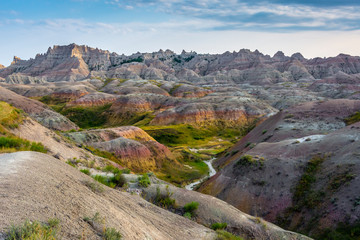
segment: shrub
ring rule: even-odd
[[[188,212],[185,212],[183,216],[189,219],[193,218],[192,217],[192,214]]]
[[[115,174],[112,178],[108,179],[111,180],[109,181],[115,184],[115,187],[121,187],[126,183],[126,179],[125,178],[121,173],[119,173]]]
[[[87,175],[90,175],[90,170],[88,169],[82,169],[79,171]]]
[[[0,137],[0,148],[4,149],[2,150],[11,149],[15,149],[18,151],[35,151],[45,153],[47,152],[47,149],[40,143],[32,142],[13,136],[8,136],[6,137]]]
[[[226,228],[227,227],[227,223],[214,223],[211,225],[211,229],[216,230],[214,231],[218,230],[221,230]]]
[[[216,240],[243,240],[243,238],[236,236],[226,231],[222,230],[217,230],[216,233],[217,233],[217,237]]]
[[[49,219],[47,223],[43,224],[36,221],[34,222],[27,221],[21,225],[17,226],[12,226],[10,230],[6,234],[5,240],[32,240],[37,239],[41,240],[43,239],[50,240],[54,240],[58,239],[57,234],[60,228],[59,225],[60,220],[56,219]]]
[[[104,236],[104,240],[119,240],[123,237],[122,236],[115,228],[106,228],[105,231]]]
[[[185,204],[184,209],[185,212],[189,212],[191,215],[192,216],[193,216],[195,212],[198,208],[199,204],[198,202],[193,202],[195,201]]]
[[[30,151],[35,151],[45,153],[47,153],[47,150],[42,143],[32,142],[31,144]]]
[[[148,175],[146,173],[144,174],[140,177],[138,178],[138,182],[140,186],[145,188],[149,186],[151,183]]]
[[[171,198],[173,194],[173,193],[169,191],[169,187],[167,184],[166,189],[166,194],[161,194],[160,189],[161,188],[157,187],[157,193],[155,199],[155,204],[163,208],[169,209],[170,208],[174,208],[176,207],[176,203],[175,199]]]

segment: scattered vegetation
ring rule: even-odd
[[[321,202],[321,198],[324,194],[321,192],[316,192],[311,190],[312,184],[316,182],[316,174],[320,169],[321,164],[325,161],[326,157],[327,156],[317,155],[312,158],[308,162],[304,172],[296,186],[294,192],[293,196],[293,200],[295,207],[299,209],[305,206],[309,208],[313,208]]]
[[[83,184],[89,188],[92,192],[97,193],[103,193],[105,189],[104,190],[103,186],[96,182],[92,181],[84,181]]]
[[[47,149],[40,143],[32,142],[20,138],[15,136],[2,136],[4,137],[0,137],[0,152],[6,152],[25,151],[35,151],[45,153],[47,153]]]
[[[118,240],[122,239],[122,236],[120,232],[119,232],[114,228],[105,228],[104,236],[104,240]]]
[[[23,119],[22,114],[22,110],[17,109],[13,107],[9,104],[5,102],[1,102],[0,100],[0,125],[2,126],[0,129],[3,127],[12,129],[17,128],[22,121]]]
[[[172,95],[175,91],[176,90],[184,84],[178,84],[176,85],[170,89],[169,94]]]
[[[122,61],[121,64],[129,63],[134,62],[142,62],[145,60],[141,57],[136,57],[138,58],[134,58]]]
[[[304,234],[308,234],[311,225],[312,226],[318,224],[319,214],[317,210],[319,205],[323,202],[326,196],[326,192],[322,191],[323,188],[315,188],[315,184],[317,180],[317,176],[321,168],[322,163],[327,159],[328,155],[317,154],[310,159],[305,167],[304,171],[297,184],[295,185],[292,202],[292,207],[289,207],[285,210],[283,215],[277,216],[277,224],[284,228],[288,228],[291,224],[291,220],[294,215],[299,213],[305,210],[312,211],[313,218],[311,220],[301,223],[300,221],[296,226],[292,225],[292,229],[297,230],[301,229]]]
[[[79,171],[87,175],[90,175],[90,170],[88,169],[82,169]]]
[[[217,230],[216,233],[217,233],[217,237],[216,240],[244,240],[243,238],[236,236],[224,230]]]
[[[56,110],[63,115],[67,117],[72,121],[78,125],[80,127],[84,129],[104,126],[108,121],[108,114],[107,114],[111,106],[111,104],[107,104],[102,106],[86,107],[78,106],[59,109],[53,109]]]
[[[113,188],[118,187],[122,187],[126,182],[125,178],[124,177],[121,173],[117,173],[112,177],[108,177],[100,175],[91,176],[95,179],[95,180],[109,187]]]
[[[356,175],[351,173],[351,171],[352,170],[348,169],[344,172],[339,174],[332,179],[329,185],[330,189],[332,190],[336,190],[346,183],[354,179]]]
[[[160,189],[158,186],[156,190],[157,191],[156,196],[153,202],[155,204],[163,208],[168,209],[175,209],[176,207],[176,203],[175,199],[172,198],[173,193],[169,191],[169,187],[167,184],[166,189],[166,193],[161,193]]]
[[[198,202],[193,202],[195,201],[185,204],[184,209],[185,213],[184,216],[187,213],[188,216],[190,214],[191,217],[194,217],[195,213],[195,212],[198,208],[199,204]]]
[[[321,233],[314,237],[317,239],[336,240],[353,240],[360,239],[360,223],[358,222],[353,224],[341,223],[335,228],[327,229],[325,230]]]
[[[145,172],[141,177],[138,178],[138,182],[141,187],[147,188],[151,183],[149,177]]]
[[[244,155],[236,162],[235,167],[236,168],[243,166],[245,167],[249,167],[251,166],[256,167],[260,169],[262,169],[264,165],[264,158],[254,158],[253,156],[249,155]]]
[[[89,224],[100,236],[102,236],[104,240],[118,240],[122,239],[122,236],[120,232],[119,232],[114,228],[107,228],[105,224],[105,218],[102,218],[98,212],[96,212],[93,217],[84,217],[83,220]]]
[[[210,228],[216,231],[217,230],[222,230],[226,228],[227,227],[227,223],[220,223],[216,222],[218,223],[213,223]]]
[[[30,221],[26,221],[22,224],[17,226],[12,226],[8,232],[6,233],[5,240],[52,240],[61,239],[58,237],[58,233],[60,229],[59,223],[61,222],[57,219],[49,219],[47,223],[41,223],[36,221],[32,222]]]
[[[356,113],[350,116],[344,120],[347,125],[350,125],[360,121],[360,112],[356,112]]]

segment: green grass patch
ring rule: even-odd
[[[5,152],[24,151],[35,151],[45,153],[47,153],[47,149],[40,143],[32,142],[20,138],[15,136],[2,136],[4,137],[0,137],[0,152]]]
[[[35,221],[34,222],[26,221],[23,224],[15,226],[15,225],[10,228],[10,230],[6,233],[5,240],[56,240],[61,238],[57,235],[60,229],[59,223],[61,222],[57,219],[49,219],[47,223],[42,223]]]
[[[79,171],[87,175],[90,175],[90,170],[88,169],[82,169]]]
[[[356,113],[350,116],[344,120],[347,125],[350,125],[360,121],[360,112],[356,112]]]
[[[189,203],[188,203],[184,205],[184,208],[185,214],[187,213],[191,214],[191,217],[194,217],[195,213],[199,206],[199,203],[194,201]]]
[[[126,182],[125,178],[124,177],[121,173],[117,173],[119,174],[116,174],[112,177],[105,177],[107,176],[98,175],[92,176],[95,180],[109,187],[113,188],[118,187],[122,187]]]
[[[115,114],[115,115],[111,113],[108,117],[108,124],[111,126],[129,125],[142,126],[149,124],[152,119],[154,119],[155,116],[152,111],[148,111],[150,112],[127,112]]]
[[[108,122],[108,118],[109,118],[107,114],[111,106],[111,104],[107,104],[102,106],[88,107],[77,106],[75,107],[63,108],[60,112],[60,113],[68,118],[75,123],[80,127],[86,129],[88,128],[101,127],[107,124]]]
[[[161,207],[165,209],[175,209],[176,207],[176,203],[175,199],[172,198],[173,193],[169,191],[169,187],[167,184],[166,189],[166,193],[161,193],[160,189],[158,186],[156,190],[157,192],[155,198],[153,202],[156,205]]]
[[[17,109],[13,107],[9,104],[5,102],[0,102],[0,125],[1,125],[6,128],[10,128],[13,129],[18,127],[21,123],[23,119],[22,114],[22,110]]]
[[[227,223],[220,223],[216,222],[218,223],[213,223],[210,228],[216,231],[217,230],[222,230],[226,228],[227,227]]]
[[[244,240],[244,239],[228,232],[224,230],[217,230],[216,233],[217,233],[217,237],[216,240]]]
[[[151,183],[149,177],[145,172],[141,177],[138,178],[138,183],[141,187],[148,188],[146,187],[150,186]]]
[[[304,205],[308,207],[309,207],[313,206],[306,203],[308,202],[306,198],[307,197],[314,196],[314,193],[310,191],[311,189],[312,184],[316,182],[316,174],[320,169],[321,164],[325,161],[326,157],[327,156],[317,155],[312,158],[308,162],[304,172],[296,186],[295,189],[293,197],[293,201],[298,205]],[[314,200],[309,202],[314,203]]]

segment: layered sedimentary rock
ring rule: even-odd
[[[241,210],[250,214],[256,214],[268,220],[298,231],[314,234],[327,228],[332,228],[342,222],[355,223],[360,216],[360,210],[352,204],[360,193],[357,187],[360,180],[359,150],[360,128],[359,122],[347,127],[343,119],[360,110],[360,102],[352,100],[339,100],[322,101],[303,104],[295,108],[282,111],[266,120],[252,131],[217,161],[215,165],[224,167],[219,173],[202,186],[201,191],[211,194],[230,203]],[[311,180],[308,184],[306,178],[311,176]],[[310,224],[310,218],[317,224]],[[312,168],[308,166],[317,166]],[[347,219],[351,216],[351,220]]]
[[[122,55],[88,47],[72,44],[67,46],[55,46],[51,48],[44,54],[38,54],[35,59],[23,60],[16,58],[9,67],[1,69],[0,76],[10,83],[36,83],[50,81],[75,81],[91,77],[130,79],[149,79],[173,81],[182,80],[200,83],[240,83],[247,82],[253,84],[272,84],[280,82],[317,79],[321,79],[332,76],[341,71],[347,74],[356,74],[360,72],[360,58],[343,54],[329,58],[322,58],[306,59],[299,53],[294,54],[290,57],[285,56],[282,52],[278,52],[272,57],[261,53],[257,50],[253,52],[249,50],[243,49],[238,52],[226,52],[222,54],[198,54],[194,52],[184,52],[179,55],[169,50],[150,53],[138,53],[128,56]]]
[[[0,101],[5,101],[13,105],[17,108],[21,109],[43,125],[51,129],[56,130],[68,131],[72,129],[79,129],[76,125],[68,119],[62,115],[52,110],[45,105],[39,102],[19,95],[13,92],[2,87],[0,87]]]
[[[161,168],[162,162],[166,159],[174,159],[169,149],[165,146],[157,142],[143,130],[139,128],[131,126],[125,126],[123,127],[113,128],[93,130],[79,132],[67,133],[65,134],[79,144],[90,145],[101,150],[114,153],[122,162],[123,164],[131,169],[138,171],[152,170]]]

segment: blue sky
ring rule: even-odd
[[[74,43],[87,45],[121,53],[130,54],[134,52],[150,52],[162,49],[170,49],[179,53],[184,49],[188,51],[194,50],[200,53],[219,53],[247,48],[253,50],[257,49],[263,53],[272,55],[278,50],[282,50],[288,55],[299,51],[307,58],[318,56],[335,56],[341,52],[360,56],[360,0],[266,0],[262,1],[250,0],[200,0],[194,1],[182,0],[47,0],[13,0],[0,2],[0,64],[9,65],[14,55],[26,59],[45,52],[49,46]]]

